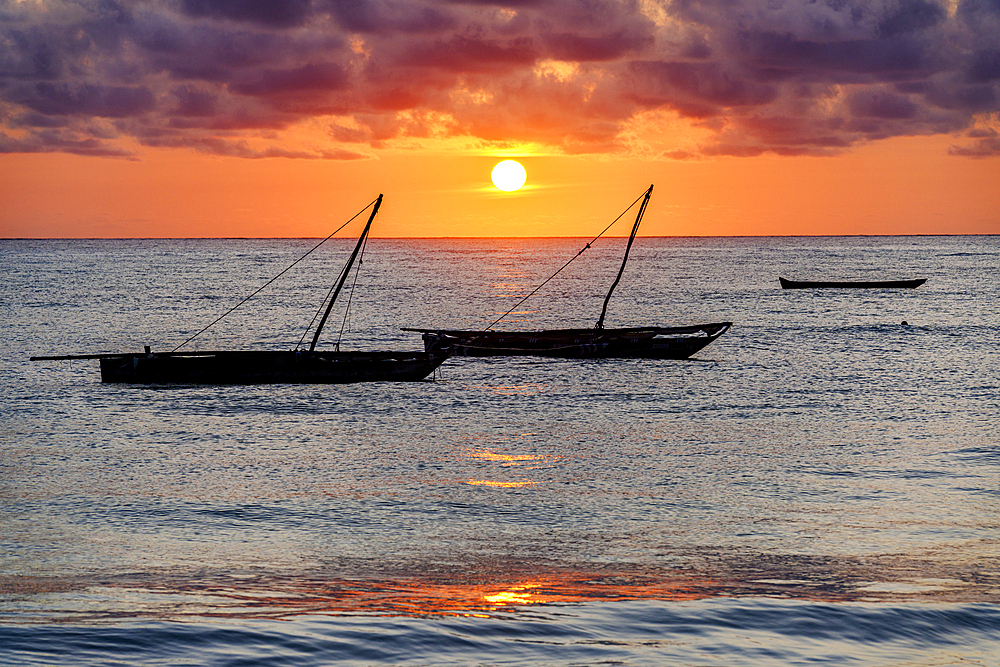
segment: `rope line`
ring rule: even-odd
[[[317,319],[324,310],[327,302],[331,300],[332,296],[336,290],[338,284],[340,284],[351,267],[351,263],[349,261],[342,269],[336,280],[332,283],[327,293],[303,333],[295,348],[297,350],[301,347]],[[355,216],[352,220],[366,210],[379,199],[376,199]],[[362,248],[366,248],[367,242],[367,237],[366,235]],[[339,338],[335,349],[339,350],[339,345],[340,341]]]
[[[647,194],[645,192],[635,199],[629,206],[595,237],[589,242],[574,256],[569,260],[553,274],[523,298],[509,310],[482,330],[487,331],[493,327],[514,311],[566,268],[589,248],[595,242],[600,238],[619,220]]]
[[[203,333],[250,300],[291,269],[358,217],[374,203],[374,199],[373,202],[369,204],[325,238],[283,270],[272,278],[259,288],[230,309],[221,315],[208,325],[175,347],[171,352],[175,352],[182,347]]]
[[[355,290],[367,244],[368,238],[366,237],[357,261],[354,278],[348,298],[343,320],[335,347],[336,350],[339,351],[341,342],[348,320]]]
[[[324,310],[325,305],[330,298],[336,287],[336,286],[346,267],[345,267],[338,276],[338,279],[333,282],[324,298],[319,305],[316,311],[301,336],[295,347],[296,351],[301,347],[305,339],[309,333],[317,319]]]

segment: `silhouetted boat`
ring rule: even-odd
[[[779,276],[780,285],[784,289],[823,288],[916,288],[924,283],[927,279],[867,281],[793,281]]]
[[[363,245],[382,200],[381,194],[375,201],[369,219],[348,262],[341,273],[307,350],[189,351],[152,352],[148,345],[143,353],[113,353],[30,357],[34,361],[48,360],[99,359],[102,382],[154,384],[258,384],[291,383],[333,384],[381,381],[415,381],[425,379],[450,355],[448,350],[422,351],[339,351],[339,344],[334,351],[316,351],[316,345],[323,327]]]
[[[289,383],[312,384],[339,384],[381,381],[417,381],[426,378],[449,356],[448,351],[428,352],[421,351],[405,352],[379,351],[372,352],[318,351],[293,350],[289,351],[250,350],[246,351],[217,351],[118,353],[30,357],[32,361],[100,359],[101,380],[108,383],[169,384],[266,384]]]
[[[732,322],[725,322],[674,327],[637,327],[604,329],[604,322],[609,301],[623,274],[629,253],[653,189],[652,184],[644,195],[624,253],[623,261],[617,276],[606,296],[600,317],[594,328],[554,329],[531,331],[492,331],[490,326],[483,330],[463,330],[404,328],[405,331],[421,332],[426,351],[450,350],[455,356],[534,356],[568,358],[633,358],[686,359],[714,341],[731,327]]]
[[[405,329],[422,333],[426,351],[449,350],[455,356],[535,356],[569,358],[635,358],[686,359],[712,342],[731,327],[730,322],[678,327],[644,327],[601,329],[565,329],[530,331],[492,331]]]

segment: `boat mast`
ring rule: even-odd
[[[383,196],[381,193],[375,202],[369,219],[346,266],[343,270],[338,283],[327,307],[317,327],[309,348],[310,352],[314,351],[323,327],[325,324],[332,310],[334,304],[350,272],[350,270],[362,247],[371,225],[380,206]]]
[[[601,315],[595,327],[597,329],[603,329],[607,309],[610,299],[622,276],[628,259],[630,249],[633,243],[643,215],[651,195],[653,187],[652,184],[645,194],[641,204],[627,244],[622,264],[615,280],[605,298]]]

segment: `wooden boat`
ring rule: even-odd
[[[532,331],[495,331],[491,328],[501,320],[503,316],[484,330],[462,330],[407,328],[402,330],[421,333],[426,351],[450,350],[452,355],[477,357],[492,356],[532,356],[570,358],[629,358],[686,359],[714,341],[731,327],[732,322],[724,322],[674,327],[654,326],[604,329],[604,322],[610,299],[624,272],[629,253],[653,189],[652,184],[641,198],[642,202],[635,220],[618,274],[605,298],[601,314],[595,328],[559,329]]]
[[[153,352],[148,345],[143,353],[114,353],[31,357],[31,361],[82,359],[99,359],[102,382],[113,383],[165,384],[262,384],[285,383],[335,384],[380,381],[417,381],[426,378],[449,357],[449,350],[421,351],[339,351],[339,341],[334,351],[315,350],[322,329],[363,245],[382,200],[380,195],[375,201],[369,219],[347,264],[342,271],[307,350],[187,351]],[[178,347],[192,340],[194,335]]]
[[[872,281],[793,281],[779,276],[779,281],[783,289],[826,288],[915,288],[925,283],[926,279]]]
[[[37,360],[99,359],[102,382],[113,383],[167,384],[271,384],[278,383],[333,384],[378,381],[419,381],[431,374],[448,356],[447,352],[329,351],[271,351],[261,350],[239,351],[153,352],[148,351],[141,353],[119,353],[31,357]]]
[[[680,327],[642,327],[607,329],[567,329],[507,332],[487,331],[408,329],[422,333],[426,351],[449,350],[455,356],[535,356],[569,358],[630,358],[685,359],[707,346],[731,327],[730,322]]]

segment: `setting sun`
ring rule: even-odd
[[[491,176],[494,185],[499,189],[508,192],[516,191],[522,187],[526,180],[526,172],[523,166],[515,160],[504,160],[496,165],[493,170]]]

